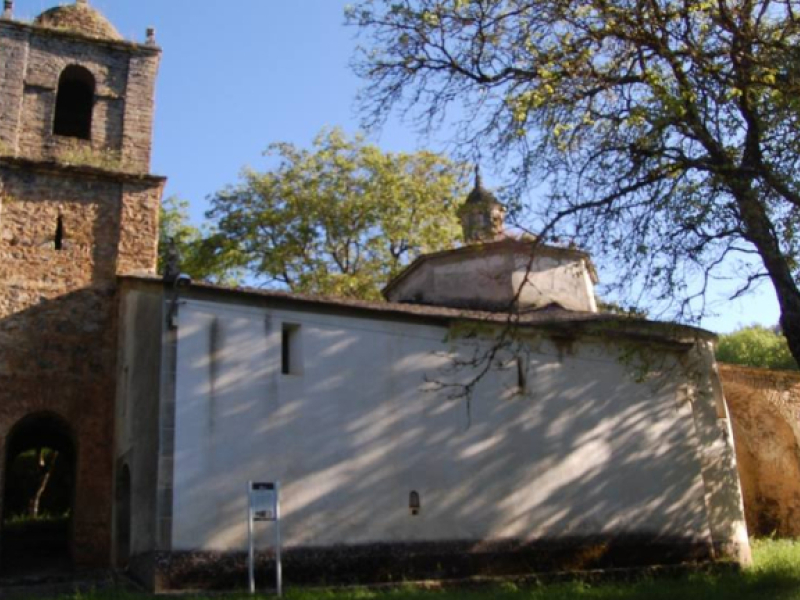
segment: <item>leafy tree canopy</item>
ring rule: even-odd
[[[361,0],[347,13],[350,22],[360,27],[365,48],[356,63],[356,71],[367,80],[363,100],[371,123],[378,123],[397,107],[431,127],[456,117],[454,140],[466,154],[488,153],[513,176],[515,195],[547,180],[551,191],[541,210],[543,234],[569,237],[617,266],[621,296],[646,290],[653,303],[671,303],[675,317],[691,320],[703,314],[706,287],[716,276],[738,276],[742,293],[763,277],[772,281],[782,310],[781,322],[794,358],[800,360],[800,237],[800,13],[796,0]]]
[[[791,370],[797,370],[798,367],[791,354],[785,337],[774,330],[758,325],[754,325],[737,330],[732,333],[720,336],[716,353],[719,361],[727,363],[772,369]]]
[[[196,279],[218,284],[233,285],[242,275],[238,267],[239,261],[234,252],[226,248],[220,242],[219,235],[196,227],[191,224],[188,211],[189,205],[188,201],[172,196],[163,201],[160,211],[158,257],[158,272],[163,273],[168,260],[171,244],[178,253],[181,271]]]
[[[206,215],[215,221],[219,232],[216,241],[219,255],[234,255],[253,278],[267,284],[280,284],[296,292],[380,299],[380,289],[412,259],[422,253],[448,248],[461,238],[456,212],[466,193],[463,170],[439,155],[424,151],[411,154],[383,152],[360,137],[349,138],[337,129],[320,132],[309,151],[287,143],[272,144],[267,153],[280,159],[276,169],[264,173],[246,168],[239,184],[220,191],[212,199],[212,208]]]

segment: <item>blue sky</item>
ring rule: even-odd
[[[170,177],[166,195],[178,195],[190,201],[194,219],[201,222],[208,194],[236,181],[242,166],[265,167],[262,153],[271,142],[284,141],[306,147],[323,127],[340,126],[351,134],[359,128],[354,97],[362,84],[348,67],[356,45],[355,30],[343,26],[344,0],[90,0],[90,4],[105,14],[125,38],[143,42],[146,28],[153,25],[164,52],[158,85],[152,172]],[[704,327],[723,332],[757,321],[771,326],[778,321],[778,309],[771,286],[763,284],[759,293],[718,307],[723,316],[704,320]],[[436,139],[422,139],[408,126],[394,120],[371,139],[385,149],[411,151],[423,147],[443,151],[446,131]],[[59,2],[55,0],[15,0],[15,18],[30,19]],[[724,297],[722,288],[711,293],[718,305]],[[493,174],[483,165],[489,185]]]

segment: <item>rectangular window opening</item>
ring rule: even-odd
[[[300,332],[300,326],[296,324],[283,323],[282,328],[281,335],[281,372],[285,375],[298,375],[302,374],[302,360]]]

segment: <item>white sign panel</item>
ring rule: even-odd
[[[277,518],[277,496],[274,483],[265,483],[253,482],[251,489],[250,498],[254,521],[275,521]]]

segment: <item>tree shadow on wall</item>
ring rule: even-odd
[[[456,577],[468,574],[512,574],[554,569],[583,569],[632,566],[710,558],[709,510],[730,511],[713,517],[733,522],[735,508],[707,507],[692,410],[679,408],[677,382],[671,381],[658,391],[637,381],[604,347],[566,358],[555,348],[543,347],[532,353],[528,393],[512,399],[504,392],[516,383],[516,372],[495,371],[481,383],[473,398],[471,426],[465,429],[465,404],[423,392],[425,380],[448,360],[432,358],[442,349],[441,330],[408,326],[399,333],[368,333],[364,327],[322,327],[303,323],[305,364],[301,378],[280,375],[280,348],[247,348],[253,324],[222,325],[224,343],[217,342],[211,357],[205,329],[181,330],[181,347],[189,348],[178,366],[177,430],[175,464],[177,501],[196,504],[191,518],[198,546],[241,552],[245,545],[243,483],[250,479],[279,479],[283,483],[287,579],[333,582],[396,578]],[[415,515],[408,505],[411,492],[419,494],[421,508]],[[719,485],[733,485],[736,473],[723,473]],[[187,538],[177,540],[183,548],[196,543]],[[265,353],[254,362],[252,352]]]

